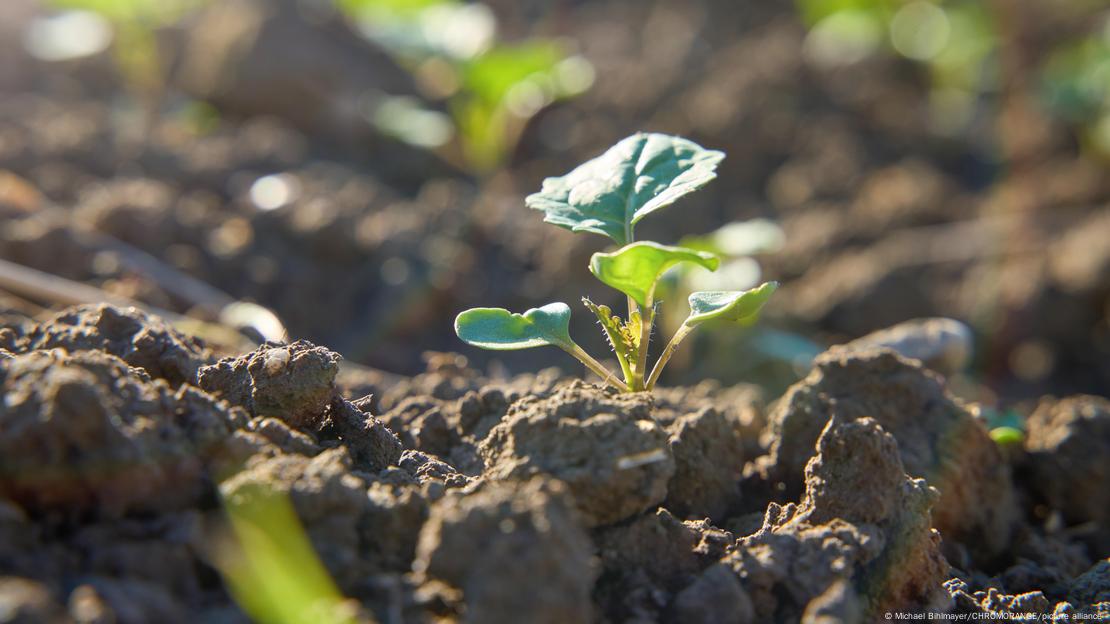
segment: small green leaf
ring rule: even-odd
[[[666,246],[651,242],[636,242],[611,253],[596,253],[591,257],[590,270],[599,280],[631,297],[641,306],[645,306],[647,298],[653,293],[656,283],[667,269],[681,262],[691,262],[715,271],[719,264],[719,259],[711,253],[680,247]]]
[[[544,179],[541,191],[525,198],[528,207],[546,212],[545,221],[575,231],[586,231],[608,236],[621,245],[628,243],[633,226],[648,214],[669,205],[681,197],[699,188],[716,177],[716,166],[725,157],[722,152],[705,149],[690,140],[661,134],[638,133],[621,141],[602,155],[583,164],[564,176]]]
[[[753,319],[778,287],[777,282],[767,282],[754,289],[742,291],[704,291],[692,293],[689,297],[691,313],[684,323],[692,327],[713,319],[741,322]]]
[[[550,345],[568,349],[574,348],[575,344],[569,335],[570,308],[564,303],[559,302],[528,310],[523,314],[516,314],[500,308],[476,308],[464,311],[456,317],[455,330],[460,339],[472,345],[491,350],[515,350]]]
[[[990,435],[996,444],[1003,447],[1020,447],[1024,440],[1024,434],[1021,430],[1014,427],[1006,426],[1002,426],[990,430]]]
[[[611,310],[608,306],[595,304],[587,298],[583,298],[582,302],[598,319],[614,352],[623,363],[627,362],[635,346],[627,340],[624,331],[624,327],[620,318],[613,315]]]

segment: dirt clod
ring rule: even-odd
[[[473,494],[450,494],[434,505],[429,519],[421,533],[413,569],[424,584],[439,582],[458,589],[466,602],[464,622],[498,624],[524,621],[556,624],[590,621],[591,617],[590,589],[595,575],[588,538],[580,526],[565,487],[541,478],[521,484],[490,482]]]
[[[602,574],[594,591],[611,621],[647,620],[660,619],[676,594],[692,584],[704,569],[720,559],[733,545],[735,538],[732,534],[709,525],[703,521],[682,521],[661,507],[653,513],[642,514],[628,522],[596,530],[593,538],[602,564]]]
[[[695,581],[676,596],[674,603],[674,621],[693,624],[744,624],[756,621],[751,601],[734,573],[724,565],[718,564],[707,568]]]
[[[346,445],[356,466],[370,472],[377,472],[393,465],[398,465],[403,449],[402,444],[398,437],[378,419],[356,407],[353,403],[336,396],[328,406],[321,428],[322,437],[334,437]]]
[[[1074,526],[1086,524],[1094,530],[1086,533],[1095,553],[1110,553],[1110,415],[1110,400],[1092,396],[1077,396],[1059,400],[1045,399],[1028,419],[1027,446],[1033,491],[1052,508],[1061,510],[1066,521]]]
[[[198,384],[212,394],[246,408],[252,415],[276,417],[297,428],[306,428],[316,425],[322,420],[335,392],[334,382],[338,371],[339,355],[303,340],[289,344],[267,344],[248,354],[235,358],[227,358],[201,369],[198,374]]]
[[[121,308],[103,304],[80,306],[69,309],[27,330],[24,337],[13,351],[27,351],[60,348],[70,352],[102,350],[120,358],[130,365],[143,369],[153,378],[165,380],[175,386],[185,383],[195,383],[198,369],[212,361],[212,355],[198,339],[181,334],[159,318],[147,314],[135,308]]]
[[[904,358],[920,360],[926,367],[946,375],[955,373],[964,369],[970,360],[972,353],[972,330],[963,323],[949,318],[929,318],[908,321],[871,333],[848,343],[843,347],[859,351],[883,347],[892,349]]]
[[[770,454],[757,460],[748,475],[755,483],[772,488],[779,483],[784,484],[787,497],[800,489],[804,464],[811,459],[818,436],[834,414],[844,421],[873,417],[896,441],[901,461],[909,475],[925,479],[941,493],[934,512],[934,526],[948,539],[960,541],[987,555],[1005,550],[1018,516],[1009,467],[981,423],[946,392],[942,378],[887,349],[857,351],[835,348],[818,357],[813,371],[802,381],[792,386],[774,408],[765,435],[770,443]]]
[[[525,397],[512,405],[503,421],[482,441],[479,450],[486,467],[485,478],[525,480],[542,473],[567,483],[587,526],[599,526],[619,521],[662,502],[666,496],[668,482],[675,472],[675,465],[665,430],[653,419],[651,399],[642,395],[619,395],[576,381],[545,398]]]
[[[807,604],[825,594],[839,580],[850,581],[866,614],[874,614],[890,608],[927,608],[936,606],[944,595],[942,584],[947,578],[948,566],[939,550],[940,537],[930,526],[930,512],[939,495],[922,480],[909,478],[904,472],[897,443],[875,420],[867,418],[846,422],[836,417],[828,422],[817,443],[817,454],[806,467],[806,493],[800,505],[769,506],[762,529],[743,540],[726,560],[744,581],[744,586],[752,596],[757,616],[784,621],[799,618]],[[866,481],[867,487],[857,488],[853,480],[872,471],[885,473],[882,477]]]
[[[727,415],[709,406],[696,412],[679,417],[666,427],[670,435],[670,447],[675,459],[676,471],[670,482],[664,507],[683,518],[721,518],[728,508],[737,504],[740,496],[739,484],[744,465],[742,425]]]
[[[90,512],[113,517],[132,512],[164,512],[195,504],[206,488],[210,477],[204,461],[219,453],[232,428],[226,413],[212,398],[188,386],[175,392],[164,380],[153,380],[144,373],[137,374],[120,358],[91,350],[68,355],[60,351],[37,351],[0,362],[0,389],[5,399],[0,405],[0,495],[37,511]]]

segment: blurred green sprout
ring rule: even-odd
[[[1016,447],[1020,448],[1024,441],[1025,435],[1021,430],[1014,427],[1006,426],[1002,426],[990,430],[990,436],[995,443],[1002,447]]]
[[[647,364],[650,339],[656,319],[658,286],[664,274],[675,265],[688,264],[715,272],[721,263],[718,255],[699,249],[634,240],[634,228],[643,218],[666,207],[715,178],[717,166],[725,155],[680,137],[640,133],[624,139],[604,153],[560,177],[546,178],[540,191],[526,198],[528,207],[545,212],[545,221],[575,232],[588,232],[605,236],[621,246],[618,250],[593,254],[588,268],[601,282],[627,295],[628,313],[624,319],[605,306],[583,299],[583,303],[597,318],[622,370],[621,379],[581,348],[569,335],[570,307],[559,301],[518,314],[499,308],[475,308],[460,313],[454,322],[457,335],[466,343],[490,350],[512,350],[551,345],[565,350],[610,385],[625,392],[651,391],[677,347],[694,329],[710,321],[753,322],[778,285],[772,281],[746,290],[714,290],[693,292],[688,299],[690,311],[684,322],[680,325],[649,372]]]
[[[977,98],[984,92],[993,89],[997,82],[993,61],[998,45],[997,29],[987,6],[977,0],[946,0],[934,2],[922,0],[796,0],[801,17],[810,30],[806,43],[806,54],[812,61],[822,65],[848,65],[862,60],[884,48],[923,65],[928,69],[932,85],[931,104],[934,120],[942,130],[952,133],[962,130],[972,119]]]
[[[1052,54],[1046,66],[1044,80],[1044,91],[1051,109],[1061,117],[1082,128],[1082,139],[1087,147],[1105,157],[1110,157],[1110,20],[1102,31],[1062,46]]]
[[[287,496],[262,485],[252,485],[225,496],[223,500],[233,539],[217,551],[216,563],[235,601],[258,624],[354,624],[359,621],[357,604],[343,597],[317,556]]]
[[[848,65],[885,49],[926,67],[931,81],[930,103],[936,128],[951,135],[967,129],[974,120],[977,105],[984,96],[1015,80],[1001,75],[1006,68],[1000,62],[1006,42],[1021,41],[1021,33],[1006,33],[1009,22],[1002,4],[985,3],[977,0],[796,0],[797,9],[810,31],[806,41],[806,53],[812,62],[825,65]],[[1085,148],[1105,157],[1110,156],[1110,20],[1087,19],[1091,33],[1068,36],[1062,43],[1054,44],[1033,69],[1039,73],[1048,112],[1076,127]],[[1082,17],[1099,3],[1060,3],[1058,11],[1074,10]]]
[[[419,86],[431,97],[445,100],[450,114],[449,126],[434,118],[441,113],[424,109],[411,100],[397,102],[389,99],[372,117],[382,131],[421,147],[446,147],[453,137],[462,162],[472,170],[483,172],[493,169],[507,157],[528,120],[550,103],[583,93],[593,83],[593,68],[583,57],[569,54],[561,42],[537,37],[514,43],[498,42],[496,17],[487,5],[453,0],[335,0],[339,8],[353,20],[363,34],[388,50],[414,75]]]
[[[156,35],[158,29],[174,24],[190,13],[202,7],[208,0],[47,0],[47,5],[57,9],[84,12],[99,15],[111,26],[113,39],[112,50],[121,73],[130,88],[143,97],[156,98],[164,88],[167,65],[161,54]]]

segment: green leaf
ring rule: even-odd
[[[550,345],[571,349],[575,344],[569,335],[570,308],[564,303],[559,302],[528,310],[523,314],[516,314],[500,308],[476,308],[464,311],[455,320],[455,330],[460,339],[472,345],[491,350],[515,350]]]
[[[596,253],[591,257],[590,270],[599,280],[631,297],[642,307],[646,305],[647,298],[653,293],[656,283],[665,271],[674,265],[683,262],[692,262],[712,271],[717,269],[720,260],[711,253],[681,247],[667,246],[651,242],[636,242],[611,253]]]
[[[715,178],[717,164],[725,157],[722,152],[705,149],[686,139],[660,134],[639,133],[621,141],[602,155],[579,166],[565,176],[544,179],[541,191],[525,198],[528,207],[546,212],[545,221],[575,231],[586,231],[608,236],[622,246],[630,241],[633,226],[647,215],[670,204]]]
[[[629,339],[625,326],[620,318],[612,314],[612,310],[608,306],[595,304],[587,298],[583,298],[582,302],[597,318],[614,352],[623,365],[629,360],[637,346],[635,342]]]
[[[777,282],[767,282],[753,289],[742,291],[704,291],[692,293],[689,297],[691,313],[684,323],[692,327],[708,321],[718,319],[728,321],[741,322],[753,319],[778,287]]]

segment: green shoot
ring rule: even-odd
[[[317,556],[286,494],[258,485],[253,485],[223,499],[233,538],[216,552],[216,563],[234,599],[253,620],[261,624],[355,624],[357,604],[344,598]]]
[[[490,173],[510,155],[529,119],[550,103],[577,96],[593,84],[593,67],[582,57],[570,53],[560,41],[532,36],[511,44],[498,38],[496,14],[484,3],[458,0],[332,0],[361,32],[386,50],[415,77],[420,92],[429,99],[443,102],[449,115],[418,107],[415,100],[398,103],[397,98],[387,99],[373,116],[378,129],[403,141],[436,150],[442,156],[476,173]]]
[[[204,6],[210,0],[48,0],[47,5],[53,8],[88,11],[98,14],[112,26],[114,39],[113,49],[116,65],[128,88],[144,108],[143,133],[148,134],[154,123],[155,115],[166,90],[170,59],[166,59],[158,44],[157,33],[159,29],[175,23]]]
[[[477,308],[462,312],[455,321],[456,334],[466,343],[486,349],[506,350],[555,345],[572,355],[608,384],[624,392],[652,391],[667,363],[684,338],[701,324],[715,320],[751,324],[778,285],[771,281],[749,290],[695,292],[689,296],[690,315],[675,333],[650,371],[647,367],[651,334],[656,320],[656,292],[663,274],[678,264],[691,264],[714,272],[721,262],[715,254],[697,249],[634,241],[634,226],[646,216],[669,205],[712,180],[724,153],[705,149],[686,139],[659,134],[640,133],[628,138],[564,176],[546,179],[540,192],[527,197],[527,206],[545,212],[545,221],[576,232],[589,232],[607,236],[622,247],[609,253],[594,253],[589,265],[590,272],[603,283],[628,296],[628,315],[623,319],[606,306],[583,299],[585,306],[596,316],[620,365],[623,381],[578,346],[569,335],[570,306],[557,302],[516,315],[500,308]]]

